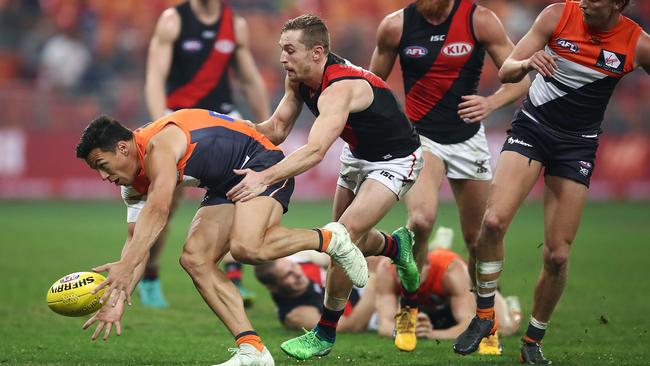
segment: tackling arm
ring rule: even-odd
[[[298,86],[292,83],[285,77],[285,93],[278,106],[272,115],[269,119],[256,125],[255,128],[269,139],[273,143],[277,145],[281,144],[286,138],[292,129],[302,109],[302,102],[298,95]]]
[[[637,45],[635,61],[635,67],[642,67],[650,75],[650,35],[642,30]]]

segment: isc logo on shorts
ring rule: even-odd
[[[381,171],[380,174],[381,175],[389,179],[389,180],[393,180],[395,176],[392,174],[386,171]]]

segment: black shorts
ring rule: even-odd
[[[531,159],[541,162],[544,167],[544,175],[561,177],[576,181],[589,187],[589,182],[595,168],[595,160],[598,143],[597,137],[591,138],[559,131],[535,122],[528,117],[521,110],[515,115],[511,129],[507,131],[508,135],[501,151],[513,151]]]
[[[221,184],[217,187],[206,187],[207,191],[201,203],[201,207],[223,204],[234,203],[226,197],[226,193],[243,179],[244,176],[240,176],[234,174],[225,184]],[[294,178],[290,178],[276,183],[268,187],[260,196],[269,196],[275,199],[282,205],[284,214],[287,212],[291,196],[294,190]],[[252,157],[241,169],[250,169],[258,172],[267,169],[280,161],[284,158],[284,154],[278,150],[266,150]]]

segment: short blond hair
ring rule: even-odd
[[[329,32],[323,20],[317,16],[310,14],[303,14],[286,22],[283,26],[281,33],[284,33],[291,30],[303,30],[301,41],[308,49],[311,49],[318,45],[322,46],[326,54],[329,53],[329,47],[330,43],[329,36]]]

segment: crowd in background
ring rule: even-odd
[[[113,115],[129,125],[136,126],[148,121],[143,95],[145,68],[148,43],[158,17],[165,8],[177,4],[179,0],[0,0],[0,126],[25,125],[36,128],[80,128],[99,113]],[[282,95],[284,72],[280,65],[277,41],[282,24],[288,19],[306,12],[322,16],[330,28],[333,50],[359,66],[367,67],[375,44],[376,27],[384,16],[408,4],[408,0],[227,0],[229,4],[248,21],[251,32],[251,49],[275,105]],[[616,102],[609,105],[604,129],[609,135],[633,132],[650,134],[650,103],[650,78],[632,75],[624,79],[614,95]],[[500,17],[513,41],[519,40],[530,27],[538,13],[548,4],[560,0],[478,0],[479,4],[489,7]],[[650,30],[650,1],[633,0],[625,14],[638,22],[646,31]],[[488,128],[507,129],[515,106],[492,114],[487,123]],[[487,61],[479,92],[488,93],[499,87],[494,66]],[[393,73],[389,82],[401,97],[402,89],[399,73]],[[248,118],[246,106],[242,103],[240,108]]]

